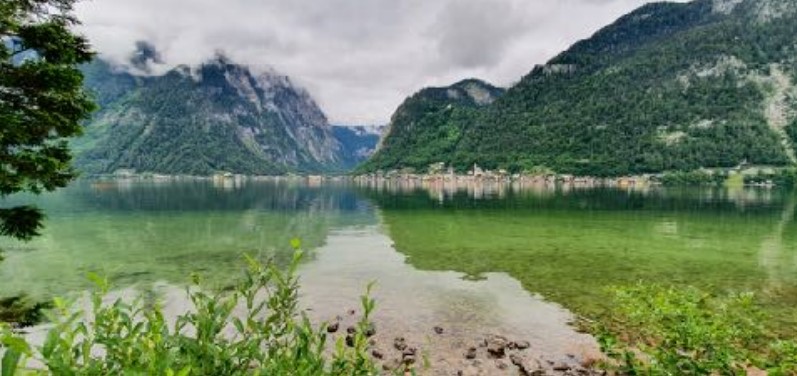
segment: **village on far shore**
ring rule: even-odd
[[[419,172],[411,168],[356,175],[344,174],[304,174],[294,173],[283,175],[264,176],[235,174],[228,172],[220,172],[210,176],[174,175],[140,172],[130,169],[120,169],[109,175],[85,176],[90,179],[170,181],[181,180],[209,180],[220,187],[233,188],[247,181],[272,181],[303,182],[311,186],[332,182],[347,182],[370,187],[388,186],[403,190],[439,184],[444,184],[454,189],[483,184],[501,186],[510,185],[514,188],[550,188],[554,187],[577,188],[605,187],[614,188],[642,189],[659,186],[713,186],[742,187],[749,186],[769,188],[775,188],[782,185],[777,176],[788,170],[769,166],[755,166],[742,164],[733,168],[708,168],[690,172],[671,172],[612,177],[579,176],[567,174],[559,174],[543,167],[523,173],[511,173],[503,169],[492,170],[483,168],[475,164],[464,174],[455,172],[454,168],[440,161],[429,166],[426,172]]]

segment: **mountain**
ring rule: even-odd
[[[383,148],[359,171],[363,172],[411,167],[423,170],[432,163],[444,162],[463,172],[475,164],[491,169],[504,168],[513,171],[551,170],[568,174],[608,176],[753,164],[779,166],[794,164],[797,139],[797,50],[797,2],[790,0],[699,0],[687,3],[653,3],[641,7],[542,65],[538,66],[491,104],[476,106],[463,105],[457,96],[438,96],[451,88],[425,90],[408,99],[394,114]]]
[[[99,59],[84,67],[85,85],[94,95],[101,109],[85,127],[85,135],[73,143],[77,169],[88,174],[111,173],[118,170],[172,174],[209,175],[220,172],[248,174],[279,174],[287,172],[319,172],[340,170],[343,166],[343,150],[333,133],[324,114],[307,92],[293,84],[289,78],[270,70],[259,74],[220,55],[197,67],[179,66],[161,75],[135,75]],[[135,54],[130,63],[139,71],[147,71],[150,62],[158,58],[149,45],[141,44],[142,52]]]
[[[385,126],[358,126],[332,125],[332,133],[341,145],[343,167],[347,169],[352,169],[370,157],[375,150],[378,144]]]
[[[469,119],[475,116],[482,107],[488,106],[503,94],[504,90],[477,79],[466,79],[449,87],[435,88],[425,88],[404,101],[393,115],[388,130],[373,157],[359,167],[358,171],[386,170],[396,168],[413,168],[422,170],[436,161],[448,161],[450,156],[454,153],[467,127]]]

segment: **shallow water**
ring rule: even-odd
[[[377,324],[376,346],[389,358],[400,359],[401,353],[392,348],[393,338],[404,337],[411,346],[416,346],[426,353],[432,369],[443,374],[467,368],[470,362],[463,355],[469,347],[478,347],[479,343],[490,336],[499,335],[514,341],[527,341],[532,345],[525,354],[558,363],[567,362],[577,364],[582,361],[595,358],[598,354],[596,343],[587,335],[576,333],[569,324],[574,318],[569,312],[524,290],[518,281],[503,273],[486,273],[480,281],[463,280],[460,273],[449,271],[421,271],[405,263],[405,257],[394,250],[392,241],[375,226],[352,230],[336,230],[331,233],[327,244],[317,251],[318,258],[300,269],[302,286],[302,299],[311,310],[309,315],[320,321],[334,321],[338,315],[343,318],[343,325],[353,325],[355,318],[346,316],[349,310],[358,307],[358,297],[369,282],[376,282],[373,297],[378,302],[374,320]],[[498,374],[499,370],[486,362],[480,368],[488,374]],[[444,329],[441,335],[434,331],[435,325]]]
[[[463,357],[469,347],[479,347],[478,374],[516,374],[514,369],[499,370],[494,361],[487,359],[486,350],[479,345],[489,336],[501,336],[514,341],[528,341],[531,347],[519,353],[543,362],[564,363],[575,367],[583,362],[600,356],[597,345],[590,335],[577,333],[569,324],[575,318],[570,312],[557,305],[530,294],[514,279],[503,273],[488,273],[479,281],[464,280],[459,273],[448,271],[421,271],[405,263],[405,257],[394,250],[392,242],[379,226],[358,226],[351,228],[330,231],[326,243],[316,250],[314,259],[299,267],[301,309],[317,324],[338,322],[341,328],[331,336],[330,345],[346,334],[347,327],[356,325],[361,316],[360,297],[369,283],[374,283],[371,295],[378,303],[372,319],[376,325],[375,348],[384,354],[383,363],[401,360],[403,354],[392,346],[396,337],[404,338],[408,346],[417,348],[427,364],[421,367],[422,374],[447,376],[473,366],[473,361]],[[157,296],[164,302],[163,311],[172,326],[176,318],[192,308],[184,289],[177,285],[164,282],[147,284],[147,296]],[[43,344],[50,324],[26,329],[28,341],[37,345]],[[130,287],[112,291],[105,300],[109,303],[119,298],[132,301],[141,291]],[[89,311],[90,301],[82,296],[77,303]],[[236,315],[243,318],[243,307],[238,307]],[[443,333],[436,333],[434,327],[443,328]],[[29,367],[42,367],[34,361]],[[234,335],[233,328],[229,328],[228,335]]]
[[[606,308],[607,287],[640,281],[696,285],[716,291],[757,291],[779,330],[796,333],[797,315],[792,308],[797,301],[797,231],[794,194],[763,190],[673,190],[577,189],[473,185],[464,187],[426,186],[391,186],[365,187],[342,183],[315,185],[297,182],[211,181],[160,182],[148,181],[81,181],[66,189],[39,197],[12,197],[11,203],[37,202],[49,214],[43,236],[27,244],[0,239],[6,260],[0,263],[0,296],[25,292],[39,298],[76,293],[87,289],[86,275],[90,270],[109,276],[114,286],[147,288],[156,284],[182,285],[195,270],[212,286],[228,286],[242,269],[241,253],[287,262],[290,258],[290,238],[300,237],[309,254],[302,267],[305,299],[321,320],[351,309],[368,280],[376,280],[380,314],[388,327],[425,337],[432,325],[447,326],[462,341],[485,334],[486,328],[513,330],[561,355],[569,345],[579,346],[579,337],[562,325],[571,317],[559,304],[578,314],[596,315]],[[543,303],[538,294],[556,305]]]

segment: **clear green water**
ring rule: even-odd
[[[457,270],[476,280],[485,272],[505,272],[520,281],[524,287],[581,314],[597,317],[607,309],[608,288],[642,282],[697,286],[714,292],[755,291],[773,318],[772,324],[779,331],[797,333],[797,225],[794,220],[797,197],[787,193],[741,191],[731,195],[726,191],[665,190],[642,193],[605,189],[593,189],[584,191],[511,193],[499,199],[474,199],[463,192],[441,201],[422,192],[394,197],[374,195],[397,250],[408,255],[408,262],[418,268],[432,270]]]
[[[89,270],[107,274],[118,287],[162,281],[180,285],[196,270],[221,287],[240,271],[242,252],[285,260],[289,254],[289,238],[300,237],[311,252],[307,263],[319,262],[312,251],[326,244],[330,233],[346,236],[341,230],[379,226],[414,269],[457,272],[472,280],[491,272],[503,272],[520,282],[527,291],[537,293],[578,313],[597,316],[606,308],[606,287],[643,281],[695,285],[715,291],[757,291],[779,330],[797,334],[797,226],[795,219],[796,195],[766,191],[739,191],[655,190],[643,193],[609,189],[508,191],[500,195],[442,194],[419,190],[392,192],[341,185],[314,187],[292,183],[256,182],[222,186],[207,182],[156,183],[152,182],[81,182],[56,193],[35,198],[13,197],[15,203],[34,201],[45,209],[49,216],[43,236],[29,243],[0,240],[6,260],[0,263],[0,296],[26,292],[38,297],[67,294],[86,288],[85,275]]]
[[[116,288],[141,283],[164,282],[180,284],[190,280],[191,273],[198,271],[209,284],[227,286],[241,271],[244,253],[263,258],[274,258],[279,262],[287,262],[292,256],[290,240],[295,237],[301,238],[305,247],[311,250],[321,246],[331,228],[367,224],[376,222],[372,209],[357,205],[366,205],[353,192],[335,188],[315,189],[285,183],[252,184],[236,187],[218,186],[209,181],[156,183],[146,182],[81,182],[55,193],[36,198],[15,196],[14,203],[35,202],[46,211],[48,217],[43,235],[27,244],[0,238],[0,247],[6,260],[0,263],[0,296],[25,292],[37,297],[69,294],[87,288],[87,272],[98,272],[109,277]]]

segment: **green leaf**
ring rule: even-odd
[[[18,368],[19,362],[22,356],[22,352],[18,351],[15,349],[9,347],[6,351],[3,357],[2,362],[2,366],[0,376],[14,376]]]
[[[3,346],[21,353],[24,354],[31,354],[30,346],[28,344],[24,339],[16,337],[7,337],[2,339]]]
[[[42,354],[45,359],[49,358],[52,354],[56,346],[59,339],[59,332],[54,329],[49,331],[46,338],[42,348]]]
[[[54,307],[60,311],[64,311],[67,310],[68,306],[67,302],[62,298],[60,297],[55,297],[53,300]]]
[[[294,238],[290,240],[290,244],[291,246],[294,250],[298,250],[300,249],[302,244],[300,239],[298,238]]]
[[[107,291],[108,287],[108,283],[107,279],[100,276],[96,273],[92,272],[87,273],[87,278],[100,290],[104,292]]]
[[[238,331],[238,333],[244,333],[245,330],[242,321],[236,318],[236,319],[233,320],[233,323],[236,328]]]

